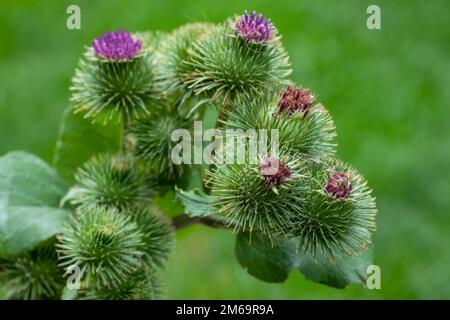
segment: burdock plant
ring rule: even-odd
[[[359,172],[336,157],[335,128],[330,112],[319,102],[315,92],[288,79],[291,70],[288,54],[283,46],[279,32],[272,21],[261,14],[246,12],[218,24],[196,23],[185,25],[169,33],[112,31],[100,35],[86,48],[73,77],[71,102],[65,114],[56,149],[54,169],[34,156],[21,152],[12,152],[0,158],[0,218],[0,248],[0,283],[7,295],[15,299],[161,299],[166,291],[160,277],[174,248],[174,233],[181,228],[197,223],[212,227],[228,229],[236,235],[236,258],[249,273],[264,281],[283,282],[295,267],[313,281],[341,288],[353,282],[365,284],[367,266],[371,264],[371,236],[375,229],[376,205],[366,181]],[[216,129],[213,140],[219,147],[213,148],[208,162],[193,161],[203,149],[194,140],[200,133],[194,121],[202,121],[202,129]],[[245,142],[236,149],[229,148],[228,142],[235,139],[234,133]],[[220,156],[223,150],[228,156],[243,152],[244,156],[235,162]],[[258,143],[257,153],[253,157],[248,146],[253,141]],[[252,132],[266,132],[265,139],[253,140]],[[177,217],[171,212],[175,205],[185,211]],[[192,161],[174,161],[176,155]],[[180,144],[191,147],[186,149],[176,149]]]

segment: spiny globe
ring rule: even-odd
[[[123,210],[139,205],[145,205],[150,202],[151,194],[150,185],[144,173],[140,171],[133,158],[129,156],[105,154],[101,154],[92,158],[81,167],[77,171],[75,175],[76,183],[70,190],[65,200],[75,205],[84,207],[89,206],[106,206],[116,208]]]
[[[164,178],[171,180],[178,178],[182,175],[184,169],[182,165],[177,165],[172,161],[171,154],[174,147],[178,142],[172,141],[172,134],[175,130],[182,129],[189,129],[192,125],[192,119],[184,117],[178,110],[171,107],[167,108],[163,108],[158,112],[144,119],[136,121],[132,129],[132,133],[135,140],[135,156],[140,159],[144,160],[155,174]]]
[[[269,134],[272,130],[277,130],[280,146],[308,156],[318,158],[331,156],[335,154],[336,145],[333,141],[336,135],[334,123],[328,111],[320,104],[313,104],[314,100],[309,90],[301,89],[292,84],[288,85],[278,85],[267,87],[264,94],[257,96],[240,95],[230,106],[225,126],[229,128],[246,130],[251,129],[267,129]]]
[[[350,255],[357,254],[368,247],[371,242],[371,235],[376,227],[375,221],[376,211],[375,199],[371,196],[371,190],[362,176],[350,166],[338,160],[326,160],[322,161],[310,161],[308,178],[304,179],[308,192],[305,200],[300,207],[297,207],[291,220],[292,230],[290,234],[298,238],[300,249],[307,250],[313,254],[318,251],[333,259],[336,253],[340,251]]]
[[[58,265],[58,259],[52,243],[50,247],[39,247],[29,252],[8,258],[0,261],[0,283],[4,284],[6,290],[12,299],[36,300],[37,299],[58,299],[65,284],[63,276],[63,270]]]
[[[152,206],[145,208],[136,208],[125,213],[130,217],[132,221],[136,223],[142,235],[142,239],[144,246],[142,259],[145,266],[153,268],[160,267],[164,267],[165,264],[169,256],[173,250],[175,241],[174,237],[174,233],[171,227],[167,224],[161,221],[162,212],[161,214],[156,207]]]
[[[189,55],[185,62],[186,75],[183,82],[197,94],[205,94],[214,101],[220,101],[225,105],[232,101],[236,93],[245,93],[252,96],[263,93],[267,85],[281,80],[288,76],[291,72],[288,56],[278,37],[274,37],[265,42],[247,41],[234,31],[236,22],[229,22],[216,27],[195,42],[188,51]]]
[[[185,86],[183,81],[187,71],[184,62],[188,57],[188,51],[194,42],[205,35],[215,25],[207,23],[190,23],[174,30],[161,42],[161,46],[159,58],[160,63],[157,66],[157,74],[156,78],[158,82],[162,87],[163,91],[170,94],[178,90],[189,91]]]
[[[82,275],[82,279],[88,281],[92,278],[96,279],[95,283],[102,287],[110,287],[121,283],[142,265],[141,259],[144,254],[144,236],[137,224],[128,217],[111,208],[101,207],[82,208],[73,216],[58,237],[57,249],[62,266],[68,270],[73,266],[79,266]]]
[[[235,231],[261,231],[270,237],[273,233],[278,232],[284,234],[293,228],[291,220],[295,211],[299,210],[302,204],[304,194],[302,180],[304,167],[302,158],[288,153],[276,156],[263,157],[256,163],[251,162],[219,165],[214,169],[208,172],[208,183],[211,187],[211,194],[217,198],[217,206],[219,213],[225,216],[228,224],[235,225]]]

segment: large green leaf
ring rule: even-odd
[[[106,152],[115,152],[119,150],[121,144],[122,134],[122,127],[120,123],[116,122],[111,122],[107,124],[93,123],[83,117],[83,115],[74,113],[72,107],[68,107],[65,111],[62,125],[61,126],[56,148],[54,160],[54,165],[63,178],[70,182],[74,182],[74,174],[77,168],[93,156],[99,153]]]
[[[67,220],[70,211],[64,209],[48,207],[0,207],[0,256],[7,256],[14,255],[33,248],[37,244],[60,232],[62,224]]]
[[[235,253],[238,261],[247,271],[249,273],[259,279],[268,282],[273,282],[277,283],[284,282],[288,277],[293,267],[291,252],[288,242],[278,242],[276,248],[269,238],[259,233],[239,233],[236,240]]]
[[[313,281],[337,288],[344,288],[350,283],[365,285],[367,277],[367,269],[372,263],[372,250],[366,250],[357,256],[353,255],[351,256],[344,253],[336,254],[335,261],[330,261],[330,259],[318,253],[314,257],[308,253],[304,253],[296,259],[296,266],[305,277]]]
[[[284,282],[288,277],[290,273],[293,269],[299,269],[302,274],[310,280],[337,288],[345,288],[348,284],[352,283],[365,285],[367,276],[367,267],[371,265],[372,253],[370,249],[357,256],[350,256],[343,253],[337,253],[334,261],[333,261],[317,252],[314,258],[310,253],[302,252],[298,252],[296,240],[281,240],[279,239],[271,240],[266,236],[260,233],[242,233],[237,236],[235,251],[238,261],[250,274],[261,280],[268,282]]]
[[[14,255],[26,250],[32,249],[35,245],[59,232],[63,224],[69,216],[70,211],[59,207],[59,202],[69,188],[60,176],[49,166],[45,162],[33,155],[23,152],[11,152],[0,158],[0,256]]]

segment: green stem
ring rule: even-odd
[[[215,127],[217,129],[221,129],[224,121],[226,120],[227,113],[226,110],[227,104],[222,104],[217,117]],[[204,178],[203,179],[204,174],[202,174],[202,179],[202,183],[204,191],[206,194],[210,194],[211,193],[211,189],[207,186],[205,182],[206,182]],[[208,166],[210,170],[213,169],[214,165],[212,164]],[[202,173],[204,172],[203,168],[202,170]]]
[[[128,152],[129,148],[128,143],[128,135],[130,130],[131,124],[131,119],[128,113],[129,112],[123,111],[122,116],[123,128],[122,147],[122,151],[124,155]]]
[[[191,217],[186,214],[182,214],[177,216],[172,219],[172,224],[176,231],[195,224],[200,224],[214,228],[230,229],[233,230],[235,229],[235,225],[229,224],[225,224],[224,220],[217,219],[211,216],[201,217]]]

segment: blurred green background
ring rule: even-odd
[[[366,176],[376,195],[379,209],[378,229],[374,236],[375,262],[382,270],[382,289],[372,291],[353,285],[344,290],[333,289],[307,281],[296,271],[285,284],[265,284],[248,275],[235,261],[233,235],[224,231],[212,230],[199,226],[180,232],[177,250],[164,276],[169,284],[170,298],[294,299],[325,298],[400,298],[411,299],[450,298],[450,172],[449,168],[450,148],[450,50],[449,1],[307,1],[239,0],[217,1],[150,1],[146,0],[110,1],[46,1],[2,0],[0,7],[0,154],[17,149],[27,150],[51,161],[61,114],[68,103],[70,80],[85,45],[89,44],[95,36],[108,30],[122,28],[134,31],[153,29],[168,31],[184,23],[196,21],[219,22],[236,13],[254,9],[270,17],[280,31],[294,67],[293,79],[302,85],[311,88],[334,116],[338,132],[338,155],[355,166]],[[81,30],[67,30],[66,25],[66,9],[69,4],[78,4],[81,8]],[[381,7],[382,30],[368,30],[366,26],[368,4],[377,4]]]

